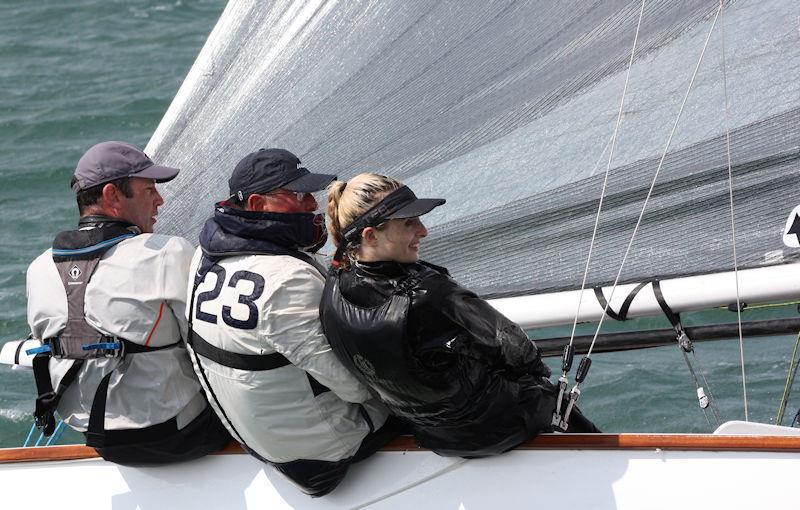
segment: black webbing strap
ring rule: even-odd
[[[42,429],[44,435],[48,437],[53,434],[55,427],[55,418],[54,414],[61,398],[66,390],[74,381],[83,364],[83,360],[74,360],[73,363],[60,380],[58,388],[54,391],[51,383],[49,367],[49,361],[51,357],[48,353],[40,353],[35,356],[33,360],[34,375],[38,394],[35,403],[34,415],[36,426]]]
[[[25,340],[19,342],[16,348],[14,356],[14,363],[15,365],[19,365],[20,353],[21,355],[22,348],[25,343]]]
[[[683,332],[683,327],[680,320],[680,316],[671,309],[664,298],[660,287],[660,283],[657,279],[652,282],[654,295],[660,307],[667,318],[679,334]]]
[[[358,409],[359,413],[368,425],[371,433],[375,433],[375,428],[374,423],[363,404],[358,404]]]
[[[677,335],[677,341],[686,364],[696,388],[700,406],[705,417],[711,427],[711,422],[705,408],[710,406],[716,419],[718,426],[721,422],[721,417],[709,385],[703,372],[702,367],[699,367],[700,375],[705,382],[705,386],[708,390],[708,396],[706,396],[704,388],[701,384],[688,353],[692,353],[695,361],[699,361],[693,347],[692,341],[686,333],[681,322],[680,315],[672,310],[667,303],[664,297],[658,280],[652,281],[654,295],[662,311],[673,327]],[[703,399],[707,399],[705,405]]]
[[[608,303],[605,297],[604,298],[602,287],[594,287],[594,293],[601,307],[606,311],[606,315],[617,321],[623,321],[627,320],[627,314],[634,299],[641,289],[651,282],[646,281],[637,285],[627,296],[621,306],[619,312],[615,312]]]
[[[116,369],[116,367],[103,377],[99,384],[93,400],[86,437],[86,445],[95,448],[101,448],[124,444],[133,444],[153,441],[158,439],[162,439],[178,431],[177,419],[174,417],[162,423],[139,429],[111,430],[105,430],[105,414],[109,382]]]
[[[110,446],[105,425],[106,406],[108,394],[108,388],[111,376],[115,373],[119,365],[106,374],[101,380],[94,395],[89,417],[89,422],[86,437],[88,446],[96,448]],[[123,351],[124,355],[158,351],[175,347],[181,342],[155,347],[151,347],[138,344],[122,339],[115,339],[123,344]],[[144,441],[157,438],[163,431],[152,426],[145,429],[129,430],[125,433],[141,436],[140,440]],[[176,425],[170,430],[177,431]],[[168,421],[163,424],[167,428]],[[116,437],[117,442],[121,439]]]
[[[89,420],[86,445],[92,447],[96,448],[105,446],[105,414],[108,388],[111,376],[115,372],[116,367],[102,378],[97,388],[93,401],[90,413]]]
[[[199,335],[193,331],[190,344],[196,353],[221,365],[232,368],[250,371],[262,371],[275,369],[292,364],[289,360],[279,353],[275,353],[264,355],[258,355],[237,353],[223,350],[209,343]]]
[[[315,379],[310,373],[306,372],[307,379],[311,388],[313,396],[315,397],[321,394],[331,391],[328,387],[324,385]]]

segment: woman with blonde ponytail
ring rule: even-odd
[[[449,276],[447,269],[419,260],[419,245],[428,232],[420,217],[446,202],[442,199],[420,199],[399,181],[377,174],[363,173],[346,182],[334,182],[328,189],[328,231],[337,249],[321,300],[320,313],[327,340],[342,363],[376,394],[395,415],[409,421],[419,444],[443,455],[477,457],[505,452],[540,432],[550,431],[557,393],[535,344],[529,340],[523,330]],[[597,428],[581,414],[572,410],[569,432],[598,432]]]

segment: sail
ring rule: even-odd
[[[240,157],[261,147],[285,147],[296,153],[311,171],[337,173],[341,180],[368,170],[402,179],[420,196],[444,196],[449,204],[424,217],[431,233],[421,246],[424,259],[446,266],[461,283],[490,298],[580,287],[607,167],[609,174],[588,280],[593,285],[613,282],[656,170],[659,175],[620,281],[728,270],[733,266],[728,170],[732,172],[737,254],[740,267],[754,267],[796,259],[797,253],[781,244],[784,218],[800,200],[800,59],[799,4],[794,0],[729,0],[721,6],[716,0],[595,0],[534,2],[461,0],[445,1],[241,1],[230,2],[146,149],[155,159],[184,169],[177,179],[165,186],[161,231],[195,239],[215,200],[226,199],[228,175]]]

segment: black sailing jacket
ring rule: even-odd
[[[326,336],[339,358],[389,406],[393,413],[410,421],[420,446],[429,448],[440,454],[476,457],[497,454],[512,448],[539,432],[552,430],[549,425],[554,408],[556,389],[547,378],[551,371],[542,363],[539,351],[523,330],[470,291],[458,285],[443,268],[424,263],[402,264],[393,262],[358,263],[351,270],[332,272],[329,276],[320,309]]]

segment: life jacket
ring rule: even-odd
[[[340,270],[331,270],[327,276],[320,307],[320,314],[326,336],[341,362],[398,415],[415,418],[436,410],[440,401],[447,397],[447,393],[428,384],[418,378],[408,369],[417,363],[406,338],[408,318],[413,290],[420,282],[419,278],[413,273],[399,281],[389,298],[381,305],[374,307],[361,307],[345,298],[340,289]]]
[[[67,296],[67,319],[65,328],[55,337],[43,339],[41,347],[29,350],[27,354],[34,354],[33,367],[38,396],[36,400],[34,416],[37,427],[41,428],[45,436],[51,436],[55,429],[55,412],[62,396],[74,381],[86,360],[102,358],[119,358],[144,352],[151,352],[174,347],[179,343],[156,347],[147,347],[121,338],[108,336],[97,330],[86,321],[84,306],[86,289],[103,255],[118,243],[142,233],[139,228],[126,222],[101,219],[95,227],[62,232],[53,241],[52,255]],[[109,381],[116,368],[102,378],[93,397],[86,437],[88,446],[97,448],[108,446],[107,433],[104,423]],[[124,431],[123,435],[117,434],[116,442],[136,442],[159,436],[163,423],[138,431]],[[54,391],[50,375],[49,363],[51,358],[74,360]]]

